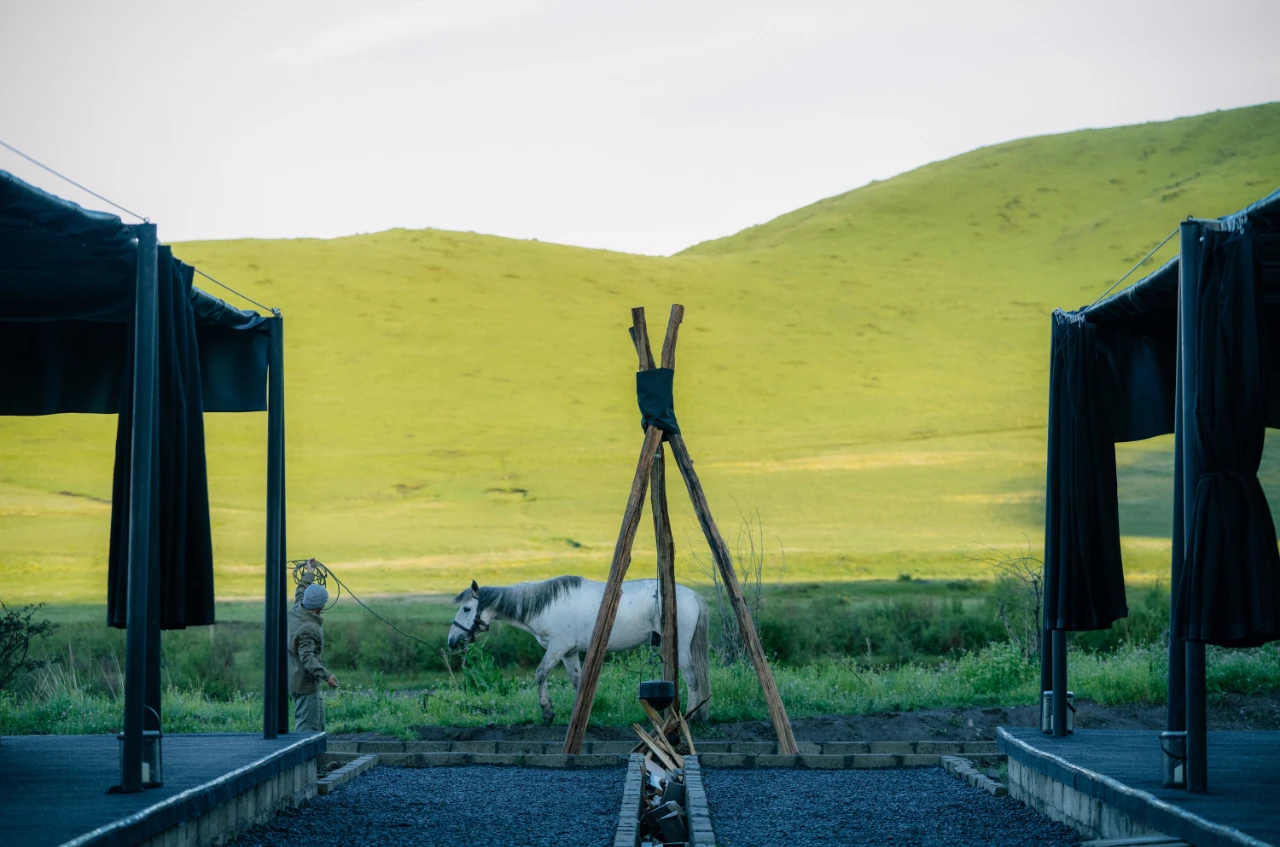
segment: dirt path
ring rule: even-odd
[[[1032,705],[997,708],[951,708],[866,715],[819,716],[793,720],[793,730],[798,741],[841,741],[994,740],[996,726],[1036,726],[1039,710]],[[1267,695],[1224,695],[1211,701],[1208,718],[1210,730],[1280,730],[1280,691]],[[1083,700],[1077,704],[1076,727],[1099,729],[1164,729],[1165,711],[1164,706],[1144,705],[1103,706]],[[519,725],[458,728],[427,726],[417,727],[419,740],[481,740],[556,741],[564,739],[564,726]],[[748,722],[720,723],[694,729],[695,738],[746,741],[768,741],[774,738],[771,724],[765,720]],[[635,737],[629,727],[592,727],[587,738],[597,740],[630,740]],[[369,733],[333,736],[337,739],[373,740],[381,736]]]

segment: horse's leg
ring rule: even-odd
[[[548,691],[548,676],[552,668],[564,658],[566,650],[553,644],[548,649],[536,670],[535,677],[539,694],[539,700],[545,724],[551,724],[554,719],[554,710],[551,703]]]
[[[562,662],[569,676],[576,694],[579,690],[581,665],[580,664],[580,657],[577,650],[571,650],[563,657]]]
[[[685,606],[681,606],[678,652],[678,661],[688,688],[688,703],[682,705],[686,710],[698,708],[691,716],[691,720],[699,722],[707,720],[710,708],[702,702],[711,694],[709,670],[708,612],[704,602],[690,591]]]

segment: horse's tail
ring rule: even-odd
[[[709,613],[707,604],[703,597],[695,593],[697,603],[698,615],[690,645],[690,663],[694,674],[699,700],[706,700],[711,694],[709,674],[709,642],[708,629]],[[702,705],[690,716],[692,720],[699,721],[710,720],[710,705],[708,701]],[[699,705],[691,702],[690,707]]]

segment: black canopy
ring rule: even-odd
[[[0,415],[42,415],[71,412],[119,414],[108,579],[108,624],[125,627],[128,500],[132,421],[132,350],[137,254],[133,229],[113,215],[88,211],[0,171],[0,361]],[[159,561],[161,627],[169,629],[214,622],[212,555],[202,415],[204,411],[263,411],[267,408],[268,318],[233,307],[193,287],[193,269],[161,247],[158,258],[158,412],[155,455],[156,495],[152,499],[152,548]]]
[[[1195,412],[1181,416],[1181,437],[1194,446],[1195,463],[1182,463],[1179,484],[1196,492],[1184,516],[1185,540],[1175,539],[1175,557],[1183,555],[1173,620],[1176,636],[1222,645],[1256,644],[1280,638],[1280,569],[1275,530],[1257,475],[1265,426],[1280,426],[1280,245],[1280,191],[1233,215],[1204,224],[1203,244],[1194,274],[1185,272],[1177,258],[1121,294],[1076,312],[1053,313],[1046,510],[1045,619],[1047,629],[1084,630],[1105,628],[1127,613],[1121,560],[1114,444],[1175,432],[1180,406]],[[1194,293],[1183,295],[1183,331],[1192,360],[1179,371],[1179,280]]]

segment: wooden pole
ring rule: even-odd
[[[662,431],[650,425],[646,431],[631,489],[624,512],[622,526],[617,540],[602,602],[593,631],[591,642],[585,657],[574,707],[566,735],[564,750],[565,754],[576,754],[580,752],[591,710],[608,641],[616,616],[624,578],[629,565],[631,552],[643,507],[643,503],[657,447],[661,443]],[[633,328],[638,348],[642,348],[641,358],[648,356],[649,347],[643,309],[633,309]]]
[[[673,455],[683,477],[694,508],[734,609],[744,644],[757,674],[778,741],[778,753],[782,755],[796,755],[798,751],[790,723],[754,626],[750,613],[738,581],[729,551],[713,519],[702,487],[693,466],[693,461],[680,434],[672,434],[670,439]]]
[[[676,585],[674,564],[675,554],[666,494],[664,449],[659,442],[651,473],[651,505],[653,514],[657,547],[657,574],[661,611],[661,653],[663,664],[663,678],[673,682],[676,687],[676,697],[670,708],[677,714],[680,709],[678,667],[678,628],[676,602]]]
[[[671,714],[680,714],[678,659],[678,623],[676,601],[676,584],[674,566],[675,552],[668,507],[665,477],[665,458],[663,446],[659,443],[651,473],[650,493],[657,550],[657,573],[661,611],[661,654],[663,665],[663,678],[676,684],[676,697],[671,707]],[[675,347],[684,309],[682,305],[676,304],[672,307],[662,351],[661,367],[674,369]],[[642,342],[633,325],[631,335],[637,351],[641,371],[655,368],[648,345]]]

